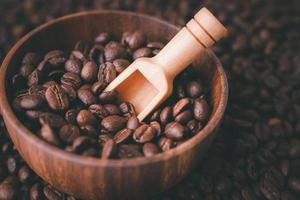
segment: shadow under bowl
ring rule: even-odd
[[[106,11],[100,10],[73,14],[49,22],[32,31],[17,42],[7,55],[2,65],[0,73],[0,107],[3,118],[11,138],[21,155],[33,170],[46,181],[62,191],[83,199],[142,199],[161,192],[174,185],[184,178],[199,161],[206,152],[213,139],[226,107],[228,95],[228,88],[226,76],[219,60],[211,50],[207,50],[202,57],[193,64],[200,78],[207,82],[211,90],[211,104],[212,110],[210,118],[206,126],[196,135],[181,145],[168,151],[149,158],[139,158],[120,160],[104,160],[79,156],[66,152],[43,141],[24,126],[14,113],[10,104],[12,100],[11,96],[10,81],[20,66],[20,62],[25,53],[31,51],[43,54],[50,50],[56,49],[71,50],[78,40],[91,41],[101,32],[109,32],[119,38],[124,31],[142,30],[147,36],[149,40],[167,42],[178,32],[179,28],[161,20],[141,14],[119,11]]]

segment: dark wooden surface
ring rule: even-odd
[[[8,54],[2,65],[0,73],[0,106],[2,114],[10,135],[17,149],[34,171],[46,181],[63,191],[85,199],[142,199],[151,194],[155,194],[168,188],[180,181],[200,160],[205,153],[215,135],[216,131],[224,112],[227,102],[228,90],[226,77],[219,61],[210,50],[206,52],[204,58],[194,63],[200,76],[211,84],[213,112],[209,121],[205,128],[194,137],[178,147],[169,151],[150,158],[140,158],[124,160],[103,160],[78,156],[71,154],[52,146],[41,140],[24,127],[14,114],[10,106],[10,88],[8,81],[18,68],[21,59],[25,52],[30,51],[44,52],[59,48],[67,50],[73,47],[77,40],[92,40],[99,32],[106,31],[118,36],[123,32],[139,29],[143,30],[151,40],[160,40],[166,42],[177,32],[178,28],[160,20],[142,15],[117,11],[94,11],[70,15],[48,23],[36,29],[17,42]]]

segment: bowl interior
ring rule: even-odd
[[[133,31],[139,29],[145,33],[150,41],[161,41],[165,43],[171,39],[176,34],[179,29],[175,26],[169,24],[158,19],[143,15],[117,11],[95,11],[93,12],[85,12],[64,17],[46,24],[34,30],[19,41],[12,49],[4,62],[4,69],[1,70],[5,77],[5,95],[3,98],[5,103],[11,102],[11,97],[10,82],[11,78],[19,69],[21,60],[25,53],[30,51],[39,53],[41,55],[53,49],[71,50],[78,40],[90,42],[101,32],[109,32],[120,39],[122,32],[129,31]],[[199,133],[191,139],[178,147],[153,157],[160,160],[162,154],[171,156],[175,154],[179,153],[179,149],[183,150],[189,148],[205,138],[220,120],[225,108],[227,100],[227,84],[225,75],[218,60],[210,50],[206,50],[203,57],[195,62],[194,66],[197,70],[200,77],[211,86],[211,103],[212,111],[210,119],[205,128]],[[86,159],[85,161],[92,160],[83,157],[71,154],[53,147],[39,139],[28,131],[12,112],[11,107],[4,105],[3,110],[18,124],[19,128],[23,130],[21,134],[25,134],[34,142],[38,142],[46,148],[48,152],[52,151],[65,157],[70,157],[78,159]],[[138,160],[148,160],[145,158],[129,159],[127,164],[131,164]],[[122,161],[112,160],[108,162],[113,162],[117,163]],[[97,158],[98,165],[101,161]]]

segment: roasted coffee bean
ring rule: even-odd
[[[65,58],[63,54],[62,55],[58,55],[53,57],[49,59],[44,59],[48,61],[47,62],[53,66],[58,67],[64,65],[67,59]]]
[[[53,51],[49,51],[49,52],[45,54],[44,59],[45,60],[49,60],[53,58],[63,56],[64,54],[64,52],[60,50],[51,50]]]
[[[165,133],[166,137],[171,139],[174,140],[181,140],[184,136],[186,131],[185,127],[183,127],[180,123],[176,122],[170,122],[172,123],[168,123],[165,128]]]
[[[91,111],[87,110],[83,110],[85,109],[81,110],[80,111],[77,116],[76,119],[79,126],[82,127],[88,125],[97,126],[97,120],[96,118]]]
[[[156,134],[156,129],[148,125],[144,124],[143,124],[135,130],[133,134],[133,138],[136,142],[140,143],[144,143],[149,142],[155,137],[157,133]]]
[[[66,124],[66,120],[65,122],[64,118],[57,114],[50,113],[44,112],[39,115],[39,121],[41,125],[47,124],[48,125],[53,128],[59,128]]]
[[[160,152],[160,150],[158,146],[152,143],[145,143],[143,146],[143,152],[146,157],[149,157],[154,155]]]
[[[17,199],[18,195],[18,192],[19,184],[16,178],[12,176],[8,176],[0,185],[0,199],[7,200],[12,200]]]
[[[26,53],[22,60],[22,64],[26,65],[30,65],[35,66],[39,63],[41,59],[39,55],[37,53],[31,52],[27,52],[29,53]]]
[[[261,172],[264,173],[263,176],[266,180],[268,180],[274,184],[274,186],[279,187],[280,187],[284,186],[285,182],[285,178],[281,172],[275,167],[267,167],[269,168],[262,169]]]
[[[64,199],[64,194],[63,194],[52,187],[53,186],[48,185],[43,188],[43,193],[46,198],[50,200],[57,200]]]
[[[204,90],[202,85],[196,81],[192,81],[188,83],[186,87],[187,95],[192,98],[196,98],[203,94],[204,91],[202,90]]]
[[[127,119],[121,116],[117,115],[110,115],[112,116],[105,117],[101,122],[101,126],[105,129],[110,132],[114,132],[118,131],[122,129],[126,126],[127,120]]]
[[[65,92],[68,96],[68,97],[71,102],[75,100],[77,97],[77,93],[74,88],[68,85],[62,84],[61,87]]]
[[[26,110],[24,114],[25,114],[26,118],[27,117],[31,120],[35,121],[39,121],[39,117],[41,113],[42,115],[42,111],[36,110]]]
[[[95,63],[91,61],[87,61],[89,62],[85,63],[81,71],[81,78],[87,82],[93,82],[95,79],[96,81],[98,69]]]
[[[65,69],[68,73],[69,72],[77,74],[80,74],[82,69],[82,61],[81,61],[78,59],[70,59],[66,61],[65,65]]]
[[[166,107],[161,111],[160,116],[160,122],[164,125],[165,125],[172,120],[172,108],[170,107]]]
[[[109,115],[109,113],[104,106],[103,106],[99,104],[94,104],[89,106],[89,110],[96,116],[101,119],[102,119],[107,116]]]
[[[172,140],[168,138],[164,137],[162,137],[158,142],[159,147],[163,150],[161,151],[167,151],[171,149],[172,147],[173,149],[174,144]]]
[[[121,130],[113,136],[115,137],[113,138],[116,144],[123,143],[127,141],[132,137],[133,132],[134,131],[128,128],[126,128]]]
[[[152,50],[152,54],[153,56],[157,55],[160,51],[159,49],[154,49],[156,50]]]
[[[79,75],[74,73],[68,72],[66,73],[62,76],[61,81],[62,85],[68,85],[72,87],[76,90],[76,89],[80,88],[80,87],[82,83],[82,81]]]
[[[39,70],[35,69],[28,77],[27,85],[30,87],[31,86],[36,85],[42,83],[43,79],[41,72]]]
[[[104,53],[104,46],[103,46],[100,44],[95,44],[89,52],[88,55],[89,60],[93,61],[94,62],[98,65],[103,64],[105,62]]]
[[[22,183],[29,183],[30,180],[32,175],[30,174],[32,173],[28,166],[25,165],[21,167],[18,172],[19,181]]]
[[[135,116],[132,116],[128,118],[127,124],[127,128],[133,130],[137,129],[140,125],[139,119]]]
[[[33,86],[31,86],[28,90],[28,94],[31,95],[36,95],[40,96],[44,101],[45,99],[45,93],[47,88],[43,86],[35,85]]]
[[[91,90],[94,94],[98,95],[106,88],[107,84],[104,80],[101,80],[96,82],[92,85]]]
[[[43,198],[43,196],[42,185],[39,183],[35,183],[35,184],[31,186],[30,190],[29,195],[30,200],[38,200]]]
[[[124,115],[129,117],[132,116],[136,115],[135,109],[133,105],[131,103],[127,102],[122,102],[119,106],[119,107],[121,111]]]
[[[145,48],[140,48],[135,51],[134,50],[133,57],[134,60],[142,57],[151,57],[152,55],[152,50],[150,48],[144,47]]]
[[[87,53],[88,44],[84,43],[84,42],[80,40],[78,41],[77,41],[74,47],[74,51],[77,51],[82,52],[80,53],[84,56],[83,54]]]
[[[48,124],[44,124],[41,129],[41,133],[40,131],[41,136],[43,139],[51,144],[56,145],[54,146],[59,146],[60,144],[59,138],[57,136],[54,131]]]
[[[97,130],[94,126],[90,125],[84,125],[86,126],[81,126],[80,128],[83,134],[88,136],[92,138],[95,138],[97,135]]]
[[[151,128],[152,126],[156,131],[157,136],[160,136],[162,132],[162,129],[160,124],[156,121],[152,121],[150,124]]]
[[[27,77],[32,73],[34,69],[35,69],[33,65],[29,64],[23,64],[19,70],[20,75],[21,75],[26,78]]]
[[[139,145],[131,144],[123,144],[119,146],[118,155],[119,158],[132,158],[139,157],[143,156],[142,150],[140,146]]]
[[[78,109],[72,109],[68,110],[65,114],[65,120],[69,123],[75,125],[76,123],[76,118],[80,110]]]
[[[79,99],[80,99],[82,103],[88,106],[93,104],[97,103],[97,99],[95,95],[94,95],[90,89],[80,89],[77,91],[77,95]]]
[[[43,98],[38,95],[27,95],[22,97],[21,96],[19,103],[20,108],[28,110],[31,110],[38,109],[43,106],[44,101]]]
[[[130,49],[136,49],[144,45],[145,45],[146,41],[146,37],[144,33],[140,31],[136,31],[134,32],[127,32],[123,33],[122,38],[122,42],[124,45],[128,45]]]
[[[72,144],[75,139],[80,136],[80,131],[78,127],[74,125],[68,124],[66,125],[65,125],[60,129],[59,134],[60,139],[64,142],[68,144]]]
[[[75,152],[80,153],[81,153],[86,149],[89,147],[89,148],[93,146],[94,145],[96,144],[89,138],[85,136],[79,136],[81,137],[77,137],[74,141],[72,145],[72,149],[73,148]]]
[[[69,106],[69,100],[67,95],[65,91],[58,85],[55,85],[48,87],[46,91],[45,96],[49,106],[54,110],[57,111],[64,110],[68,108]]]
[[[95,39],[96,44],[97,43],[104,44],[106,44],[108,41],[109,43],[110,37],[109,33],[103,32],[104,33],[100,33]]]
[[[160,42],[149,42],[147,45],[148,48],[155,49],[162,49],[164,46],[164,44]]]
[[[193,110],[194,115],[195,119],[196,119],[202,122],[207,120],[209,116],[209,106],[206,100],[201,98],[199,98],[194,101]]]
[[[160,121],[160,117],[161,109],[157,109],[152,115],[151,114],[150,121]]]
[[[116,101],[118,96],[118,92],[114,90],[110,91],[105,91],[101,93],[98,97],[101,102],[104,103],[112,103]]]
[[[9,173],[11,174],[15,174],[19,168],[19,160],[18,162],[17,157],[13,156],[11,156],[7,158],[6,163],[7,166],[6,166]]]
[[[130,64],[130,62],[128,60],[124,59],[117,59],[113,61],[113,66],[114,64],[117,73],[119,74],[127,68]]]
[[[64,56],[64,52],[60,50],[54,50],[49,52],[44,56],[44,60],[45,60],[51,64],[51,65],[55,66],[59,66],[65,63],[66,62],[66,58]]]
[[[12,150],[13,152],[13,146],[11,142],[5,142],[0,150],[0,152],[5,153],[3,154],[10,153]],[[4,162],[0,161],[0,181],[2,176],[6,171],[6,169],[4,167]]]
[[[173,117],[175,117],[180,113],[187,109],[190,105],[191,101],[189,98],[184,98],[180,100],[174,105],[173,110]]]
[[[104,56],[106,61],[109,62],[113,61],[114,60],[119,58],[123,58],[126,59],[127,57],[127,53],[125,48],[120,44],[116,42],[111,42],[107,44],[104,49]],[[99,81],[100,80],[99,78],[99,74],[98,77]]]
[[[179,114],[175,117],[175,121],[180,123],[184,125],[185,124],[189,122],[193,117],[193,114],[191,110],[188,110],[184,111]]]
[[[107,62],[103,64],[102,63],[99,67],[98,76],[98,81],[102,81],[106,83],[110,83],[111,82],[116,78],[117,74],[115,67],[111,62]]]
[[[273,184],[273,183],[270,182],[266,180],[262,180],[260,183],[260,190],[265,198],[269,200],[281,199],[280,198],[280,194],[278,190]]]
[[[300,179],[296,177],[290,177],[288,180],[288,185],[291,190],[298,194],[300,194]]]
[[[105,107],[105,108],[109,114],[110,115],[120,115],[121,113],[121,112],[118,106],[117,106],[113,104],[107,104],[103,106]]]
[[[103,147],[101,157],[103,159],[114,158],[116,156],[118,149],[117,150],[117,145],[113,139],[110,139],[106,141]]]

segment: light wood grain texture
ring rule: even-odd
[[[131,102],[134,106],[139,119],[141,121],[170,96],[173,90],[173,79],[190,64],[198,58],[200,58],[205,49],[206,48],[211,46],[218,40],[227,34],[227,30],[206,8],[202,8],[195,16],[195,19],[191,19],[184,28],[181,29],[155,57],[149,58],[140,58],[136,60],[111,83],[107,86],[106,91],[117,90],[120,95],[120,99],[123,101]]]
[[[201,78],[211,86],[211,103],[212,111],[210,119],[204,129],[188,141],[176,148],[149,158],[142,158],[123,160],[103,160],[78,156],[59,149],[47,143],[40,139],[23,125],[13,112],[10,104],[12,100],[9,81],[20,66],[20,62],[25,53],[29,51],[35,51],[42,54],[53,49],[71,50],[78,40],[92,41],[98,33],[105,31],[113,34],[118,37],[125,31],[143,30],[151,41],[168,41],[178,32],[178,28],[166,22],[148,16],[126,12],[116,11],[92,11],[70,15],[50,22],[34,30],[16,43],[6,57],[0,70],[0,108],[11,138],[21,155],[33,170],[46,181],[58,188],[62,191],[84,199],[143,199],[167,189],[182,180],[199,161],[206,151],[214,137],[227,103],[228,88],[225,74],[218,59],[210,50],[205,50],[203,57],[194,61],[194,67]],[[141,78],[141,82],[146,81]]]

